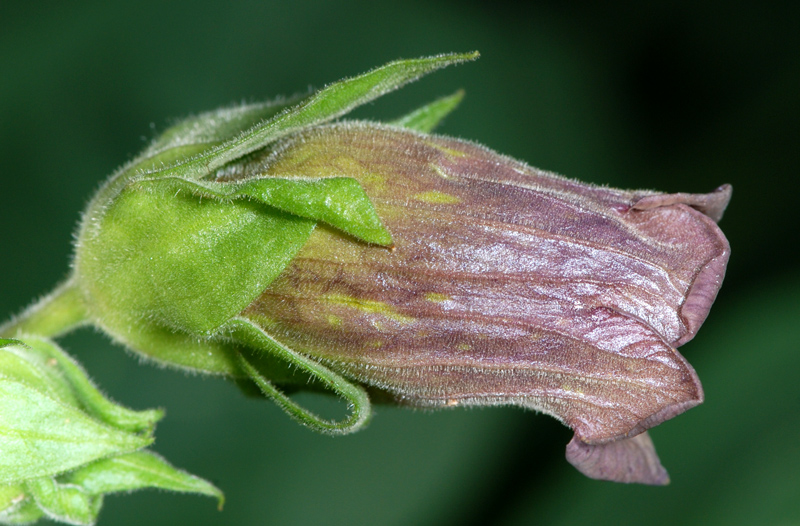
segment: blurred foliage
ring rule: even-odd
[[[143,366],[99,336],[83,331],[62,341],[115,400],[134,407],[166,407],[154,449],[176,464],[215,482],[230,498],[221,515],[209,500],[151,492],[107,498],[100,524],[402,524],[661,523],[712,524],[800,524],[800,390],[795,379],[800,359],[800,274],[794,237],[800,229],[795,203],[800,155],[800,4],[787,2],[626,3],[613,6],[591,2],[324,1],[163,3],[148,0],[132,4],[99,2],[3,2],[0,6],[0,194],[3,204],[0,314],[5,319],[65,276],[77,215],[100,181],[176,118],[241,100],[254,101],[305,91],[400,57],[479,49],[480,61],[440,73],[355,113],[359,117],[394,118],[438,96],[465,88],[465,101],[438,131],[478,141],[536,166],[595,183],[703,193],[726,181],[734,186],[734,198],[721,224],[733,246],[728,278],[705,326],[681,351],[696,367],[706,390],[707,403],[653,430],[652,436],[673,483],[667,488],[629,487],[583,479],[562,457],[570,432],[551,419],[511,409],[424,413],[382,407],[368,429],[349,438],[324,438],[298,426],[272,405],[243,397],[231,383]],[[328,404],[309,395],[309,403]]]

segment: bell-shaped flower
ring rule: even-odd
[[[716,224],[731,195],[729,185],[704,195],[665,194],[594,187],[531,168],[471,143],[366,123],[348,123],[314,128],[285,141],[268,154],[242,168],[281,177],[326,178],[346,173],[361,183],[395,242],[390,249],[358,242],[335,228],[319,227],[286,269],[243,314],[289,348],[321,361],[345,376],[388,393],[396,402],[423,407],[441,407],[514,404],[551,414],[576,431],[568,450],[568,459],[592,477],[658,483],[667,481],[644,431],[702,402],[704,394],[694,369],[674,348],[691,339],[706,317],[724,275],[730,247]]]
[[[459,102],[461,94],[441,99],[390,124],[329,121],[432,70],[477,57],[467,54],[398,61],[295,100],[225,109],[192,118],[167,130],[146,151],[112,177],[90,203],[79,230],[72,276],[57,292],[0,331],[7,334],[39,328],[55,336],[66,325],[90,322],[133,350],[162,363],[192,370],[249,379],[302,423],[322,431],[342,434],[361,428],[371,413],[368,391],[381,399],[425,408],[511,404],[551,414],[576,431],[567,458],[588,476],[628,482],[665,483],[667,479],[645,430],[703,401],[703,392],[695,372],[675,348],[690,340],[703,322],[721,284],[730,249],[717,224],[731,194],[729,185],[703,195],[618,190],[585,184],[535,169],[469,142],[427,134]],[[352,405],[351,415],[343,421],[326,421],[295,403],[284,391],[299,388],[324,389],[340,395]]]

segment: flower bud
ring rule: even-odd
[[[312,129],[289,139],[263,160],[254,161],[251,167],[279,177],[320,178],[347,175],[361,182],[395,243],[391,249],[356,242],[332,228],[318,228],[288,267],[244,313],[285,345],[319,360],[346,376],[390,394],[397,402],[422,407],[440,407],[514,404],[553,415],[576,431],[569,458],[591,476],[662,484],[667,477],[643,431],[703,401],[703,391],[694,370],[674,348],[691,339],[707,315],[722,280],[729,253],[728,243],[716,224],[730,197],[729,185],[703,195],[624,191],[583,184],[532,168],[471,143],[366,123],[346,123]],[[629,456],[635,473],[618,472]],[[630,446],[612,443],[640,435]]]
[[[160,410],[133,411],[109,401],[94,387],[78,364],[47,339],[29,336],[19,340],[0,340],[0,491],[0,523],[29,523],[43,516],[74,524],[94,524],[105,494],[150,487],[205,494],[216,497],[222,502],[222,494],[211,484],[174,468],[158,456],[142,449],[153,442],[153,428],[162,415]]]

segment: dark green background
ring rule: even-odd
[[[476,63],[448,69],[358,111],[357,117],[392,117],[463,86],[468,94],[461,108],[439,129],[443,133],[471,139],[535,165],[587,181],[668,191],[706,192],[725,182],[734,184],[733,200],[721,224],[733,247],[728,277],[705,327],[681,351],[695,366],[706,390],[707,402],[651,432],[673,484],[665,488],[632,487],[584,479],[562,457],[570,432],[552,419],[515,409],[458,410],[428,413],[381,407],[368,429],[354,436],[333,439],[300,428],[271,403],[244,398],[231,383],[146,366],[100,336],[84,330],[63,341],[112,397],[135,408],[165,406],[168,415],[158,428],[155,449],[177,465],[216,482],[229,497],[225,512],[217,512],[211,499],[151,492],[109,497],[100,524],[255,524],[800,524],[800,275],[797,262],[800,114],[799,4],[708,2],[632,3],[600,8],[593,2],[438,2],[312,1],[171,3],[150,0],[135,2],[1,2],[0,9],[0,196],[2,200],[0,317],[7,317],[65,276],[78,213],[102,179],[140,149],[173,118],[239,101],[260,100],[307,90],[397,58],[476,49],[484,56]]]

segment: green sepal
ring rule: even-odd
[[[27,490],[38,508],[48,517],[54,520],[71,524],[84,525],[88,526],[94,524],[102,503],[102,496],[91,495],[82,488],[74,485],[62,484],[51,478],[43,477],[27,481],[25,485]]]
[[[134,159],[114,175],[113,180],[124,183],[142,173],[161,169],[187,160],[238,136],[244,131],[282,112],[307,97],[299,97],[283,98],[273,101],[221,108],[184,119],[166,129],[143,151]]]
[[[289,263],[307,240],[316,223],[258,203],[241,200],[206,199],[189,191],[176,191],[171,183],[159,184],[155,181],[149,180],[130,184],[108,207],[100,225],[101,236],[84,236],[76,260],[76,275],[87,299],[87,307],[93,318],[115,335],[138,331],[137,326],[158,325],[196,335],[209,335],[253,301]]]
[[[202,337],[212,336],[224,322],[235,316],[260,294],[296,255],[319,220],[362,240],[390,247],[392,240],[362,190],[342,177],[313,183],[297,181],[289,183],[255,179],[213,189],[214,180],[202,191],[217,195],[212,204],[191,192],[169,193],[150,180],[170,177],[197,181],[238,159],[302,129],[334,119],[363,104],[441,67],[477,58],[477,52],[396,61],[356,77],[336,82],[288,108],[264,105],[214,112],[177,124],[130,165],[116,174],[98,193],[86,212],[77,245],[74,272],[90,320],[119,337],[150,324]],[[270,208],[235,198],[239,196],[269,204]],[[237,128],[256,122],[253,126],[238,133]],[[312,194],[312,202],[302,201]]]
[[[134,451],[152,443],[152,424],[159,413],[110,409],[107,403],[98,403],[95,396],[101,396],[86,378],[80,378],[80,370],[51,342],[38,338],[29,338],[30,346],[21,341],[5,340],[0,341],[0,398],[3,404],[0,422],[0,483],[9,483],[32,478],[52,476],[103,457]],[[130,428],[142,429],[141,433],[134,433],[115,424],[120,419]]]
[[[218,502],[218,507],[221,511],[224,504],[224,495],[220,490],[210,483],[173,466],[160,456],[150,451],[144,450],[100,460],[78,469],[59,478],[60,482],[80,487],[87,493],[95,496],[118,492],[131,491],[139,489],[152,488],[179,492],[200,494],[216,498]]]
[[[386,124],[402,127],[424,133],[430,132],[440,124],[443,119],[458,107],[464,97],[464,90],[459,90],[451,95],[440,98],[409,113],[400,118]]]
[[[30,496],[27,491],[27,489],[23,483],[0,484],[0,524],[28,524],[34,522],[42,517],[43,513]]]
[[[221,108],[188,118],[170,127],[160,134],[152,144],[143,152],[143,156],[148,157],[159,155],[161,161],[168,162],[163,154],[169,150],[182,148],[189,144],[196,145],[205,145],[206,149],[220,144],[239,135],[243,131],[271,118],[299,102],[303,97],[293,97],[289,99],[280,99],[273,101]]]
[[[188,179],[196,179],[212,176],[216,170],[231,162],[305,128],[335,119],[362,105],[440,68],[478,58],[479,52],[445,55],[394,61],[361,75],[334,83],[309,96],[275,102],[220,109],[187,119],[168,129],[138,156],[115,173],[96,195],[87,209],[82,230],[93,228],[91,223],[103,215],[106,206],[132,180],[145,177],[178,176]]]
[[[102,237],[87,237],[82,244],[78,269],[91,302],[91,312],[112,332],[121,333],[145,319],[191,334],[209,335],[251,303],[284,269],[308,239],[317,221],[322,221],[360,240],[381,245],[391,245],[392,240],[360,184],[352,178],[338,177],[313,180],[259,177],[234,182],[190,181],[174,177],[134,181],[119,194],[102,219]]]
[[[250,358],[241,353],[239,355],[241,368],[261,390],[264,395],[272,399],[290,416],[302,424],[318,432],[334,435],[342,435],[352,433],[362,428],[371,417],[371,406],[368,395],[362,387],[351,382],[323,365],[292,350],[280,343],[250,321],[244,318],[236,318],[227,324],[225,329],[236,341],[240,342],[256,352],[274,355],[296,367],[316,380],[349,403],[350,414],[346,419],[339,421],[326,420],[299,405],[279,389],[254,366]]]
[[[304,128],[323,123],[341,116],[358,107],[442,67],[478,58],[478,52],[461,54],[446,54],[430,57],[395,61],[358,76],[333,83],[304,100],[299,104],[245,131],[235,138],[196,156],[165,168],[151,171],[151,175],[195,178],[209,175],[226,164]]]
[[[163,187],[169,191],[187,190],[198,196],[223,199],[251,199],[297,216],[323,222],[362,241],[386,246],[392,244],[391,236],[382,224],[369,198],[359,183],[351,177],[336,177],[315,179],[283,178],[266,176],[231,182],[189,181],[172,177],[141,181],[137,184],[150,184]]]

